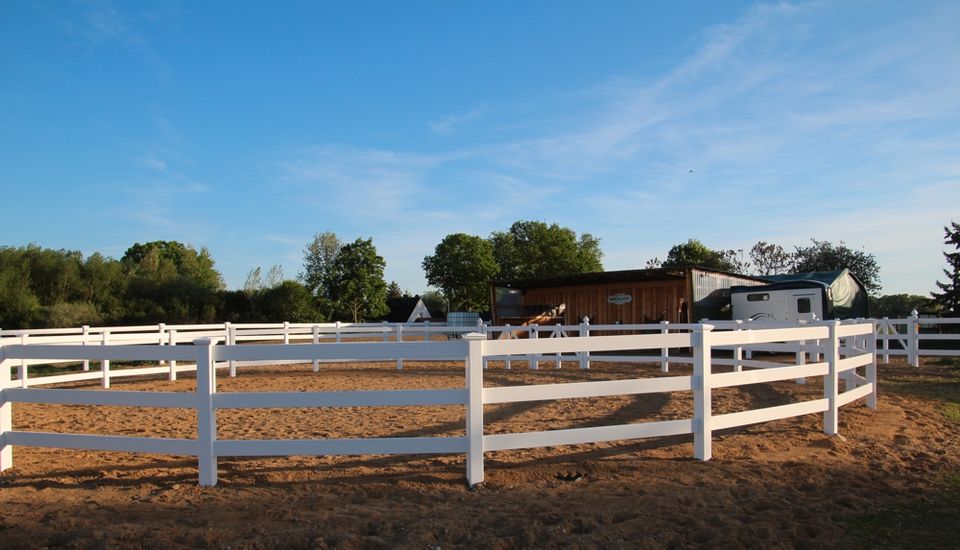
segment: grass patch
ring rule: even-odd
[[[940,490],[932,492],[927,499],[914,499],[870,513],[856,516],[849,521],[851,548],[957,548],[960,531],[960,471],[949,475]],[[943,405],[942,411],[946,418],[960,424],[960,358],[944,357],[932,363],[936,367],[906,374],[885,377],[880,386],[888,390],[904,392],[940,401]]]
[[[851,548],[922,548],[926,549],[957,548],[957,538],[960,531],[960,475],[954,474],[946,483],[946,487],[929,500],[913,500],[879,511],[854,517],[849,523],[852,542]]]

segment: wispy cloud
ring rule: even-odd
[[[459,114],[451,114],[429,123],[430,129],[436,133],[445,136],[450,135],[459,126],[466,124],[479,118],[487,113],[487,107],[476,107],[465,113]]]

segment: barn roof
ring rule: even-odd
[[[579,286],[603,284],[673,280],[684,279],[687,270],[692,269],[714,273],[724,274],[736,277],[755,279],[759,281],[764,281],[764,279],[712,269],[694,266],[685,267],[627,270],[596,272],[555,277],[523,279],[496,280],[491,283],[497,287],[525,289],[550,288],[569,286]]]
[[[773,283],[792,281],[814,281],[822,283],[828,286],[832,285],[839,279],[843,277],[847,274],[855,279],[858,283],[862,284],[854,274],[845,268],[845,269],[833,271],[821,271],[805,272],[790,274],[769,275],[762,277]]]

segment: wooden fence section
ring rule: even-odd
[[[167,328],[178,337],[132,335],[89,346],[90,330],[74,334],[30,334],[33,339],[83,336],[80,343],[58,340],[41,343],[3,341],[0,358],[0,470],[12,467],[14,445],[154,453],[197,457],[200,485],[209,486],[217,482],[217,457],[226,456],[449,453],[466,454],[468,484],[482,483],[484,453],[501,450],[688,434],[693,436],[696,459],[711,459],[712,431],[807,414],[823,413],[825,434],[837,434],[838,409],[862,398],[868,407],[876,408],[876,341],[873,322],[845,324],[834,321],[801,326],[721,330],[707,324],[660,327],[649,334],[512,338],[496,338],[512,330],[504,326],[440,342],[426,337],[408,342],[400,335],[388,341],[343,342],[343,333],[334,333],[332,343],[317,343],[318,328],[283,326],[284,331],[254,334],[252,327],[227,327],[225,337],[222,326]],[[218,440],[216,422],[218,410],[247,408],[423,406],[428,405],[460,405],[466,408],[466,436],[296,440]],[[239,364],[333,361],[391,361],[400,358],[466,362],[463,388],[436,390],[217,393],[216,369],[233,369]],[[483,407],[487,404],[652,393],[657,392],[693,392],[693,415],[686,419],[573,429],[484,435]],[[197,439],[180,439],[14,431],[11,423],[14,403],[46,403],[195,409],[198,421]],[[528,386],[483,388],[484,368],[492,360],[569,355],[579,361],[598,353],[621,352],[662,354],[633,356],[648,362],[685,360],[693,363],[692,375]],[[164,361],[168,366],[126,369],[124,375],[156,374],[189,368],[197,372],[197,393],[120,391],[104,389],[40,389],[37,385],[65,381],[70,375],[28,379],[23,365],[67,361],[100,361],[104,372],[79,372],[109,381],[109,361]],[[712,414],[712,391],[719,388],[815,377],[824,378],[822,399],[720,415]],[[714,357],[714,350],[737,350],[785,346],[815,361],[790,364]],[[288,343],[295,339],[309,340],[309,344],[238,344],[238,337],[260,342],[273,335]],[[176,345],[184,334],[218,333],[195,339],[192,346]],[[734,364],[733,372],[714,372],[716,364]],[[692,349],[692,356],[677,358],[680,349]],[[19,367],[20,380],[12,379],[11,367]]]

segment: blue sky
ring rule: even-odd
[[[943,225],[960,218],[960,7],[958,2],[337,2],[11,2],[0,2],[0,182],[4,201],[0,244],[75,249],[120,257],[133,242],[178,240],[209,249],[231,288],[240,287],[252,267],[280,264],[289,278],[301,269],[303,248],[316,232],[333,231],[346,241],[369,236],[387,261],[386,277],[417,293],[427,289],[420,263],[447,233],[462,232],[486,236],[522,218],[555,222],[600,237],[606,269],[632,269],[694,237],[713,248],[747,248],[760,239],[792,248],[816,237],[864,249],[879,259],[884,293],[928,293],[941,275]]]

